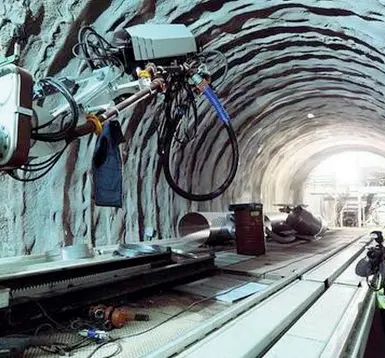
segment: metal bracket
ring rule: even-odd
[[[15,63],[19,60],[19,56],[15,54],[12,55],[7,57],[3,56],[0,56],[0,67]]]
[[[11,64],[13,64],[17,65],[20,58],[21,49],[20,44],[17,40],[14,45],[14,51],[13,55],[7,57],[5,56],[0,56],[0,67],[3,66]]]

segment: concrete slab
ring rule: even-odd
[[[320,356],[324,348],[323,342],[319,342],[315,340],[302,337],[298,337],[293,335],[284,335],[279,342],[280,342],[280,346],[274,346],[267,354],[263,355],[263,358],[297,358],[302,357],[311,358]]]
[[[233,358],[235,357],[254,358],[265,350],[273,339],[280,335],[288,326],[292,320],[300,314],[323,293],[324,285],[315,282],[297,281],[269,298],[262,302],[254,308],[243,314],[212,334],[178,355],[180,358],[184,357],[195,358],[210,357]]]
[[[322,353],[328,345],[333,336],[339,345],[343,345],[349,334],[350,330],[354,328],[355,320],[362,306],[363,301],[367,292],[367,288],[361,288],[337,284],[333,284],[316,302],[285,334],[264,356],[264,358],[278,358],[297,357],[316,358],[320,357]],[[338,330],[338,334],[334,335]],[[335,358],[337,356],[329,356]]]
[[[355,268],[358,262],[362,259],[366,257],[366,250],[360,254],[348,267],[335,281],[335,283],[350,285],[352,285],[357,287],[362,284],[360,283],[365,283],[366,285],[366,279],[355,274]]]
[[[328,285],[342,273],[344,269],[344,264],[353,262],[360,254],[363,250],[362,246],[353,246],[346,249],[331,258],[327,260],[321,265],[315,268],[302,276],[304,280],[310,280],[314,281],[323,282]]]

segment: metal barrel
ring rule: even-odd
[[[265,242],[263,206],[261,203],[246,203],[244,204],[233,204],[229,206],[229,210],[233,210],[235,214],[236,242],[238,254],[249,255],[260,255],[265,254],[266,249]]]
[[[184,237],[190,239],[203,239],[208,244],[218,243],[234,239],[235,237],[235,228],[231,212],[191,212],[184,215],[178,222],[178,233],[179,237]]]

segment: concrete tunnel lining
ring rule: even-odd
[[[367,141],[345,140],[346,144],[336,146],[332,143],[328,142],[324,143],[316,142],[316,148],[308,146],[291,156],[290,153],[285,153],[285,157],[293,159],[287,159],[287,163],[282,165],[280,160],[279,169],[273,168],[267,172],[266,177],[262,185],[262,193],[266,194],[267,202],[266,207],[274,208],[271,206],[276,203],[304,203],[304,185],[310,173],[316,166],[329,157],[339,153],[355,151],[367,152],[379,155],[385,158],[385,152],[380,142],[374,143],[371,145],[366,145]],[[273,180],[267,178],[273,177],[277,179]],[[345,142],[341,138],[341,143]],[[276,161],[273,161],[273,166]]]
[[[206,203],[191,203],[181,199],[168,188],[161,171],[156,153],[156,138],[154,128],[154,107],[141,105],[123,117],[123,129],[127,141],[123,147],[124,161],[124,209],[118,212],[92,205],[90,174],[90,161],[95,141],[91,138],[74,144],[52,172],[40,182],[29,186],[1,178],[0,196],[10,199],[0,212],[0,235],[5,238],[0,244],[0,256],[32,251],[38,253],[62,242],[71,243],[87,238],[99,244],[112,243],[118,240],[136,241],[142,238],[145,227],[152,227],[163,237],[174,236],[176,223],[185,212],[194,210],[215,211],[227,210],[230,202],[263,199],[267,208],[277,200],[283,200],[293,194],[304,176],[309,163],[345,145],[350,148],[366,148],[381,154],[384,135],[385,81],[385,47],[382,34],[385,18],[385,2],[377,0],[358,2],[344,1],[322,2],[313,0],[254,2],[240,1],[190,1],[176,6],[174,1],[123,2],[112,0],[99,9],[98,1],[74,2],[71,9],[75,22],[66,17],[58,19],[56,9],[62,5],[58,0],[47,2],[36,0],[31,2],[27,11],[17,2],[5,0],[4,24],[0,37],[2,54],[12,47],[12,32],[16,24],[35,19],[26,44],[22,49],[22,64],[38,79],[48,73],[56,76],[77,74],[79,63],[69,52],[81,21],[91,24],[109,39],[115,30],[138,23],[184,23],[194,32],[205,49],[222,49],[229,61],[229,75],[219,95],[230,115],[239,140],[241,159],[236,181],[220,198]],[[199,128],[204,140],[200,148],[188,146],[183,153],[181,180],[193,176],[192,185],[208,191],[214,184],[213,170],[221,177],[225,176],[230,157],[226,136],[202,101],[200,108],[203,114]],[[315,113],[314,121],[306,118],[307,113]],[[37,197],[48,198],[40,201]]]
[[[344,102],[346,99],[360,104],[357,105],[358,109],[362,109],[373,112],[382,117],[381,108],[383,108],[382,92],[373,89],[374,85],[378,84],[378,80],[373,77],[370,79],[373,80],[373,87],[367,86],[362,83],[356,83],[352,80],[346,81],[346,87],[344,87],[344,81],[340,81],[340,79],[330,77],[328,81],[330,93],[326,95],[319,95],[319,92],[325,92],[326,85],[322,86],[322,81],[320,90],[314,90],[310,84],[309,89],[307,94],[308,96],[313,89],[314,94],[318,95],[320,99],[339,97],[341,98],[341,102]],[[291,85],[299,83],[301,85],[298,87],[301,90],[296,92],[300,94],[297,97],[303,96],[303,92],[306,92],[306,81],[313,81],[319,79],[318,77],[313,77],[309,79],[306,78],[301,80],[293,81],[284,81],[284,86],[281,85],[282,88],[291,86]],[[266,107],[273,106],[271,107],[276,107],[278,102],[276,97],[263,107],[263,115],[265,121],[269,117],[266,114]],[[253,123],[249,126],[255,126],[255,122],[259,124],[260,120],[256,114],[252,114],[249,116],[254,116],[253,120],[246,120],[243,122],[244,124]],[[252,93],[250,93],[249,98],[253,98],[253,94],[257,98],[261,91],[248,91]],[[253,194],[251,194],[251,197],[258,199],[259,195],[254,193],[260,193],[260,190],[257,189],[253,190]],[[295,121],[291,121],[291,126],[295,128],[296,127],[300,127],[303,125],[300,123],[296,123]],[[243,196],[245,190],[241,190],[237,192],[237,195],[232,195],[236,197]],[[253,152],[254,144],[248,142],[250,148],[249,152]],[[335,86],[330,86],[330,84],[335,84],[332,82],[337,82],[339,85],[339,87]],[[278,127],[280,125],[280,121],[276,120],[274,124]],[[242,127],[244,133],[252,133],[252,131],[249,131]],[[376,69],[382,76],[384,71]],[[340,103],[336,106],[337,110],[342,105]],[[252,88],[254,84],[252,82],[248,89]],[[341,71],[337,71],[337,75],[341,75]],[[245,165],[249,165],[250,161],[246,160],[247,164]],[[335,109],[330,112],[336,112],[338,111]],[[351,111],[351,102],[350,104],[349,111]],[[369,121],[368,120],[368,117],[362,119]],[[356,112],[354,116],[359,117]],[[348,113],[348,116],[351,117],[351,113]],[[230,99],[228,102],[234,103]],[[309,107],[308,111],[313,111]],[[284,119],[288,120],[287,115]],[[358,77],[362,76],[361,72]],[[262,82],[258,79],[258,83]],[[340,95],[345,91],[345,96],[344,94]],[[295,106],[299,103],[295,102]],[[366,75],[367,78],[371,76]],[[278,97],[281,101],[283,99]],[[371,105],[376,102],[374,106]],[[324,107],[323,112],[326,111]],[[352,75],[348,74],[351,78]],[[316,107],[319,107],[318,103]],[[271,142],[275,142],[272,139]],[[244,173],[244,170],[240,171]],[[247,187],[249,185],[243,185]],[[321,76],[320,78],[325,79]],[[312,107],[315,108],[314,104]],[[266,146],[264,149],[267,150]],[[353,77],[355,75],[353,72]],[[289,88],[284,88],[287,90]],[[262,137],[263,133],[262,135],[258,137]],[[351,123],[348,125],[351,126]],[[282,132],[279,133],[282,135]],[[334,93],[331,91],[335,91]],[[230,107],[232,106],[230,103]],[[250,198],[250,194],[248,195]]]
[[[271,211],[273,203],[286,202],[290,203],[292,202],[301,203],[303,199],[302,190],[304,184],[310,172],[315,166],[328,157],[334,154],[349,150],[364,150],[378,154],[384,157],[385,153],[381,136],[374,132],[366,134],[360,138],[350,135],[348,128],[343,127],[339,130],[334,126],[331,128],[325,128],[324,133],[326,138],[313,141],[311,135],[299,137],[297,141],[290,142],[275,155],[271,160],[264,174],[261,191],[267,206]],[[334,130],[333,136],[328,137],[331,130]],[[356,130],[361,129],[357,125]]]
[[[375,147],[368,145],[361,145],[357,144],[355,145],[344,145],[334,146],[326,149],[322,151],[316,153],[311,157],[307,161],[303,166],[301,166],[293,176],[294,179],[291,184],[291,189],[294,193],[294,198],[303,198],[303,193],[304,185],[309,176],[314,169],[321,163],[331,157],[345,152],[365,153],[377,155],[385,158],[385,151],[383,148],[379,149]],[[296,190],[299,193],[295,194]]]

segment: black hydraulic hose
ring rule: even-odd
[[[76,102],[71,93],[67,88],[67,87],[60,82],[52,78],[47,78],[42,80],[51,86],[57,89],[64,97],[67,101],[70,108],[70,112],[71,120],[59,132],[47,133],[32,133],[31,135],[32,139],[47,142],[58,142],[66,139],[70,131],[74,130],[77,124],[79,117],[79,108]]]
[[[170,167],[170,155],[173,136],[174,132],[172,128],[169,128],[164,145],[164,150],[161,154],[161,161],[166,179],[171,188],[179,195],[186,199],[193,201],[207,201],[212,200],[221,195],[231,184],[235,177],[237,171],[239,156],[238,145],[235,133],[229,121],[223,122],[225,128],[229,136],[231,146],[233,154],[230,171],[226,179],[218,188],[211,192],[206,194],[198,194],[190,193],[180,188],[173,178]]]
[[[191,201],[207,201],[212,200],[219,196],[230,186],[234,179],[238,168],[239,155],[237,138],[231,124],[230,118],[227,112],[220,102],[216,95],[209,85],[203,79],[200,75],[196,74],[191,77],[197,88],[200,88],[205,97],[216,111],[220,120],[223,124],[229,136],[232,152],[232,161],[230,170],[228,176],[220,186],[212,192],[205,194],[197,194],[185,191],[177,184],[172,175],[170,166],[171,150],[174,134],[177,128],[178,121],[171,118],[170,111],[170,104],[166,110],[166,115],[168,118],[168,122],[163,127],[164,135],[161,141],[161,148],[157,148],[161,157],[161,161],[166,179],[171,188],[180,196]]]

